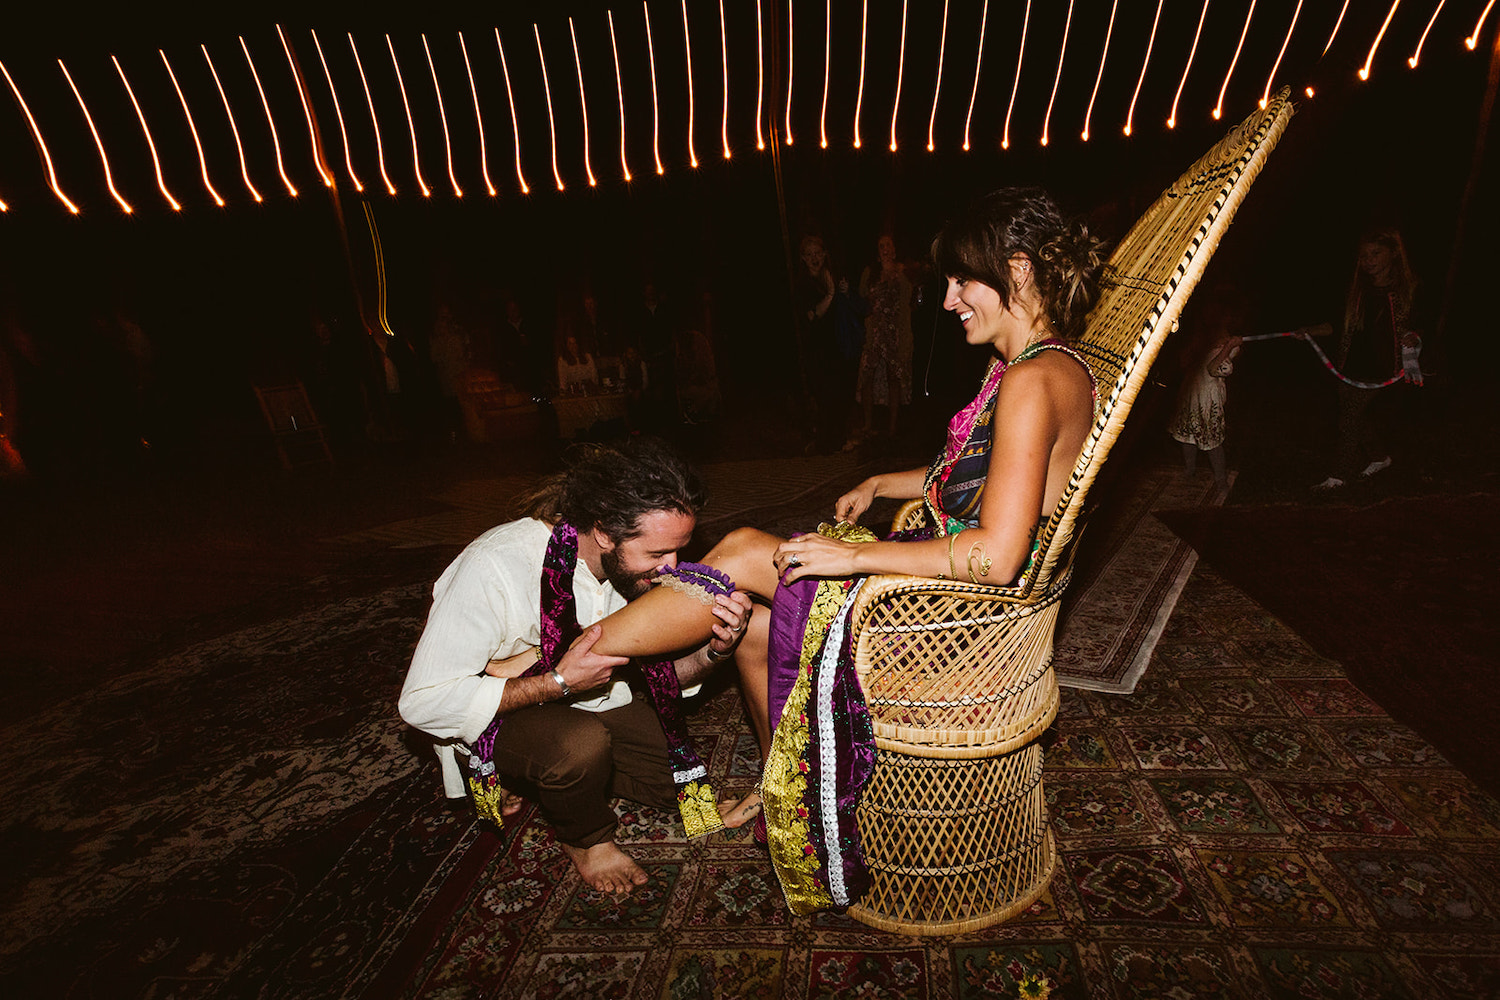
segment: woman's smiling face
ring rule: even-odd
[[[966,342],[973,344],[994,344],[1006,329],[1005,321],[1015,322],[1015,317],[1002,303],[999,293],[992,287],[977,279],[950,277],[943,304],[944,308],[955,313],[964,327]]]

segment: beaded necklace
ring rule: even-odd
[[[947,441],[943,452],[929,468],[924,483],[924,495],[930,515],[942,534],[954,534],[970,526],[962,520],[950,517],[942,508],[941,492],[981,419],[992,405],[1003,377],[1008,368],[1034,357],[1044,350],[1059,350],[1078,361],[1089,374],[1093,400],[1097,405],[1097,391],[1091,371],[1082,355],[1056,338],[1048,338],[1029,345],[1010,362],[998,357],[992,361],[977,396],[953,417],[949,425]]]

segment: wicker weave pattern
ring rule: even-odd
[[[873,887],[849,914],[872,926],[914,934],[954,933],[988,926],[1018,913],[1043,891],[1057,860],[1042,797],[1040,734],[1056,715],[1059,695],[1052,664],[1052,639],[1061,596],[1068,583],[1085,499],[1133,404],[1151,365],[1247,191],[1293,113],[1287,90],[1233,130],[1158,199],[1117,248],[1111,259],[1113,276],[1076,347],[1090,365],[1102,398],[1093,427],[1057,508],[1040,533],[1041,564],[1015,587],[993,587],[907,576],[869,577],[850,615],[855,665],[871,712],[878,751],[876,771],[859,807],[860,829]],[[894,528],[915,527],[922,514],[920,500],[902,509]]]
[[[873,886],[851,915],[874,927],[905,933],[959,933],[1008,918],[1029,906],[1047,886],[1056,864],[1056,852],[1044,812],[1041,746],[1033,742],[1009,754],[972,761],[940,760],[879,751],[874,775],[861,800],[857,812]],[[1005,913],[994,914],[995,900],[1006,901]]]
[[[952,757],[976,757],[1008,752],[1040,734],[1056,713],[1059,692],[1051,673],[1052,639],[1066,574],[1055,587],[1028,602],[991,594],[970,584],[905,578],[869,579],[856,609],[855,662],[862,665],[860,679],[875,722],[879,746],[912,754]]]

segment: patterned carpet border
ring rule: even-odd
[[[1227,493],[1205,477],[1187,479],[1178,467],[1158,466],[1135,469],[1095,517],[1100,521],[1084,534],[1075,578],[1064,598],[1063,612],[1054,641],[1054,669],[1061,686],[1109,693],[1130,694],[1142,676],[1198,559],[1198,552],[1153,515],[1159,510],[1221,506]]]
[[[1130,697],[1070,689],[1048,742],[1045,787],[1061,865],[1046,895],[1009,924],[965,935],[917,939],[875,931],[839,915],[789,916],[762,852],[744,837],[719,835],[688,844],[675,817],[623,804],[623,841],[651,869],[651,883],[633,900],[618,906],[583,888],[536,817],[491,862],[482,883],[448,919],[431,955],[408,982],[402,998],[610,997],[673,1000],[688,997],[877,997],[937,999],[1016,996],[1020,978],[1041,975],[1062,998],[1259,997],[1492,997],[1500,986],[1500,803],[1475,787],[1411,730],[1394,722],[1347,681],[1339,665],[1320,656],[1215,574],[1199,567],[1158,645],[1157,663]],[[754,779],[754,752],[732,688],[710,698],[691,723],[726,789]]]

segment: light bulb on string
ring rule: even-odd
[[[327,81],[342,139],[346,169],[357,193],[363,193],[364,187],[353,169],[350,144],[334,82],[315,30],[311,30],[311,34]]]
[[[926,149],[930,152],[934,151],[934,141],[935,119],[941,87],[946,44],[946,34],[949,10],[949,0],[944,0],[944,6],[940,34],[940,44],[937,65],[937,71],[930,114]]]
[[[1088,104],[1081,136],[1082,141],[1087,142],[1090,138],[1090,129],[1091,115],[1098,93],[1109,49],[1118,4],[1118,0],[1112,0],[1112,5],[1098,69],[1096,75],[1096,80]]]
[[[1203,0],[1199,19],[1187,59],[1173,101],[1167,124],[1168,129],[1175,128],[1178,107],[1181,95],[1193,63],[1210,3],[1210,0]]]
[[[1069,0],[1060,52],[1052,90],[1044,118],[1044,125],[1040,143],[1044,147],[1048,145],[1049,137],[1050,119],[1058,90],[1063,65],[1066,53],[1074,4],[1073,0]]]
[[[1023,22],[1018,49],[1017,62],[1012,92],[1008,106],[1003,130],[1001,146],[1002,150],[1008,150],[1009,144],[1010,125],[1019,85],[1024,56],[1026,38],[1029,26],[1029,17],[1031,10],[1031,0],[1027,0],[1023,17]]]
[[[216,86],[220,95],[237,149],[243,180],[255,202],[261,203],[264,199],[251,181],[244,151],[234,115],[227,96],[205,44],[200,44],[200,48],[208,65]]]

